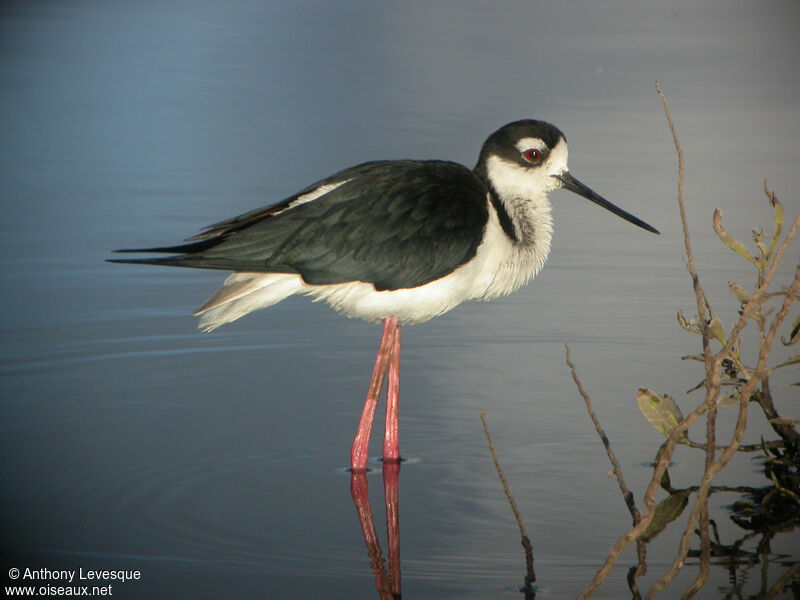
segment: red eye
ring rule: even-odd
[[[535,163],[539,162],[542,158],[542,154],[540,150],[536,149],[529,149],[522,152],[524,159],[530,163]]]

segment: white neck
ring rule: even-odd
[[[516,164],[496,156],[490,156],[486,162],[488,179],[495,185],[495,191],[511,219],[520,249],[526,248],[536,254],[539,269],[546,259],[549,252],[553,228],[550,203],[547,197],[547,192],[558,187],[558,180],[539,170],[526,170]]]

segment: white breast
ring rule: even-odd
[[[371,321],[379,321],[390,315],[396,316],[404,323],[419,323],[441,314],[468,300],[487,300],[509,294],[527,283],[541,269],[549,252],[552,227],[549,223],[549,204],[546,217],[541,224],[540,236],[535,245],[527,245],[514,242],[503,231],[494,208],[488,200],[489,214],[483,241],[472,259],[446,276],[417,288],[377,292],[371,284],[353,283],[336,286],[307,286],[304,292],[328,303],[335,309],[349,316]]]
[[[197,314],[202,314],[200,327],[208,331],[256,310],[270,306],[294,294],[310,295],[317,301],[324,301],[336,310],[348,316],[370,321],[380,321],[388,316],[396,316],[404,323],[419,323],[446,312],[463,302],[470,300],[488,300],[511,293],[527,283],[542,267],[549,253],[552,229],[549,204],[545,198],[530,207],[536,221],[532,229],[532,237],[522,242],[514,242],[503,231],[494,207],[487,197],[489,217],[484,233],[484,238],[472,259],[444,277],[419,287],[387,291],[376,291],[372,284],[357,282],[329,285],[308,285],[297,274],[234,273],[226,280],[222,289],[215,294],[215,298],[230,298],[208,308],[201,308]]]

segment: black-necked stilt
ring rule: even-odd
[[[522,120],[505,125],[487,138],[473,171],[453,162],[403,160],[370,162],[343,170],[306,188],[279,203],[214,224],[182,245],[122,251],[175,254],[159,258],[123,259],[116,262],[229,270],[234,272],[196,314],[201,316],[200,327],[208,331],[296,294],[308,295],[351,317],[385,323],[366,401],[351,451],[351,469],[358,471],[366,468],[369,435],[380,390],[388,367],[387,411],[383,452],[384,460],[399,460],[397,412],[401,323],[420,323],[443,313],[468,300],[488,300],[511,293],[532,279],[548,258],[552,231],[551,207],[546,194],[558,188],[569,189],[654,234],[659,231],[596,194],[568,173],[566,138],[556,126],[537,120]]]

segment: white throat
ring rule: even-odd
[[[541,173],[525,169],[519,165],[496,156],[490,156],[487,162],[487,174],[499,198],[509,215],[519,244],[523,246],[532,246],[546,257],[549,251],[552,229],[551,205],[547,197],[547,192],[557,187],[558,181],[548,174],[545,179]]]

